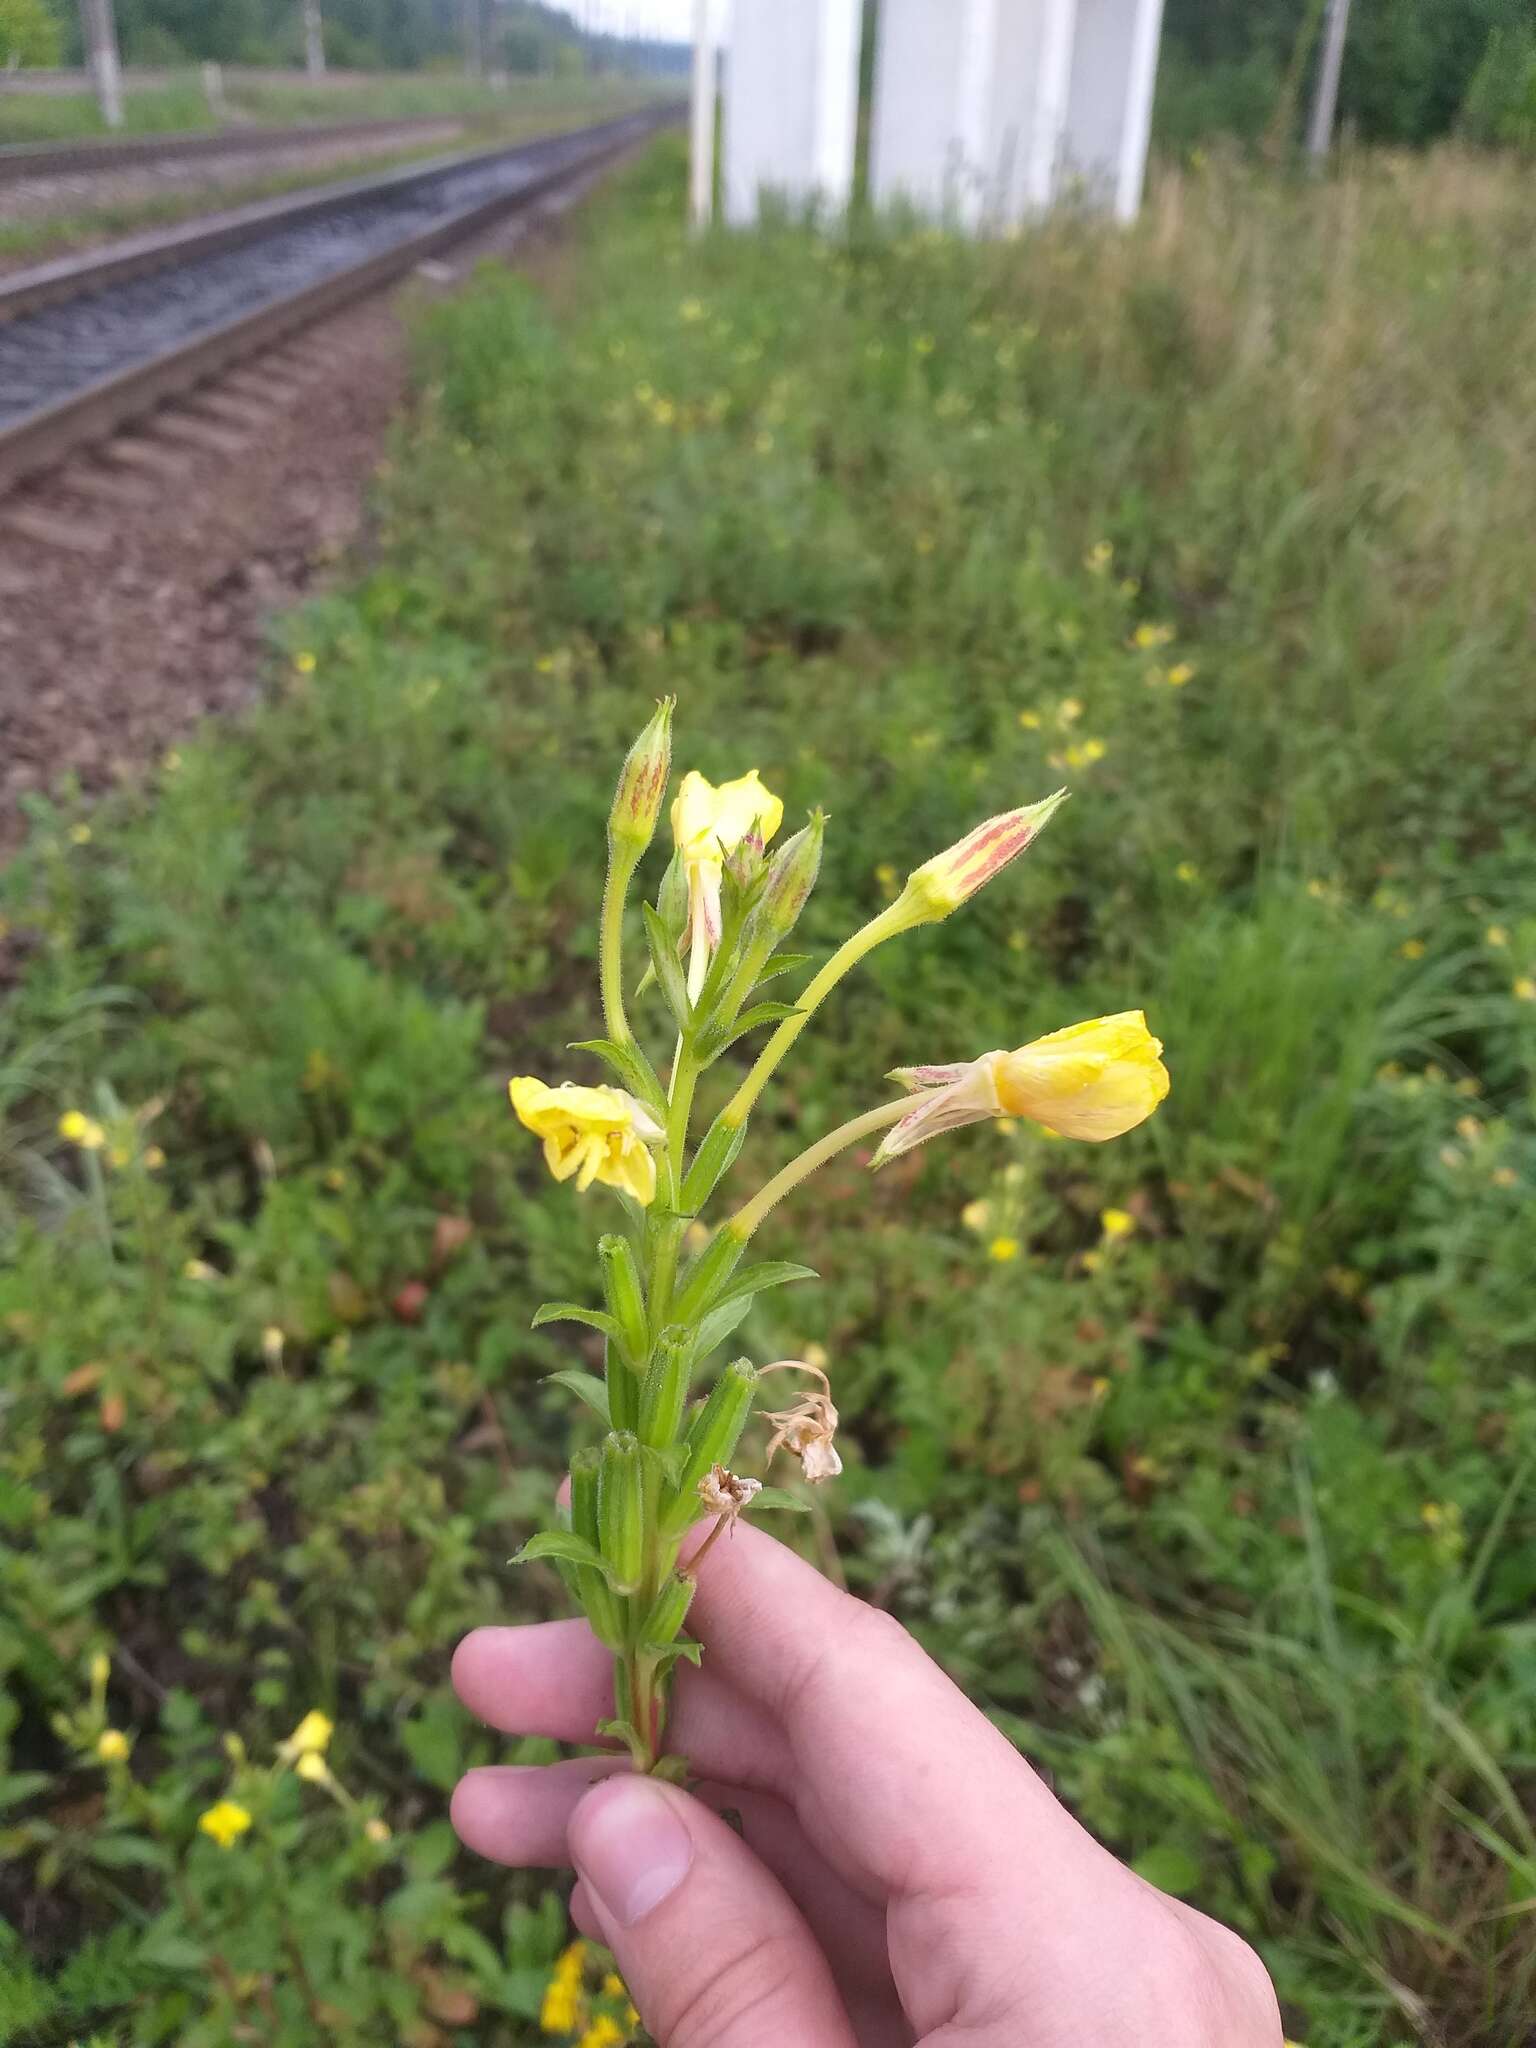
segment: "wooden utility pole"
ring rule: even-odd
[[[86,60],[104,123],[112,130],[121,127],[123,120],[123,102],[121,68],[116,31],[113,0],[80,0],[80,15]]]
[[[326,61],[320,0],[302,0],[306,71],[310,79],[318,79],[326,73]]]
[[[715,133],[716,129],[717,57],[712,27],[710,0],[694,0],[694,41],[691,98],[689,205],[689,223],[696,232],[709,225],[713,213]]]
[[[1314,162],[1320,163],[1329,155],[1334,135],[1342,64],[1351,10],[1351,0],[1329,0],[1323,45],[1308,134],[1308,151]]]

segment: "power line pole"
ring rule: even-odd
[[[1321,163],[1329,155],[1334,135],[1342,64],[1350,17],[1352,0],[1329,0],[1323,46],[1308,133],[1308,151],[1315,163]]]
[[[694,41],[691,98],[689,212],[690,224],[696,233],[709,225],[713,212],[717,77],[717,57],[712,28],[710,0],[694,0]]]
[[[123,124],[123,102],[121,68],[112,0],[80,0],[80,15],[87,65],[91,74],[102,118],[107,128],[116,129]]]
[[[326,70],[326,62],[320,0],[302,0],[303,21],[307,75],[314,80],[322,77]]]

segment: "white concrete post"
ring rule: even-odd
[[[1003,227],[1017,222],[1049,205],[1065,122],[1077,0],[882,0],[871,143],[871,188],[877,204],[906,203],[927,214],[970,227]]]
[[[709,224],[713,214],[715,137],[717,109],[717,57],[710,0],[695,0],[690,135],[689,220],[696,232]]]
[[[307,75],[312,79],[322,77],[326,70],[326,62],[320,0],[303,0],[303,21]]]
[[[1163,0],[1078,0],[1076,41],[1073,53],[1066,133],[1059,190],[1109,209],[1122,221],[1132,221],[1139,210],[1144,186],[1162,25]]]
[[[112,0],[79,0],[85,55],[105,126],[114,129],[121,127],[124,118],[121,67]]]
[[[862,17],[861,0],[733,0],[724,95],[724,211],[731,223],[755,222],[764,193],[777,194],[793,206],[815,200],[838,211],[846,207],[852,190],[858,107],[858,66]]]

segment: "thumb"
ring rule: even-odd
[[[593,1916],[653,2037],[664,2048],[796,2048],[855,2048],[855,2039],[826,1960],[811,1931],[779,1884],[726,1824],[684,1792],[651,1778],[621,1775],[603,1782],[583,1798],[569,1821],[568,1845]]]

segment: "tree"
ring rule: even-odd
[[[0,0],[0,67],[31,66],[45,67],[59,65],[63,55],[63,40],[58,22],[40,0]]]

